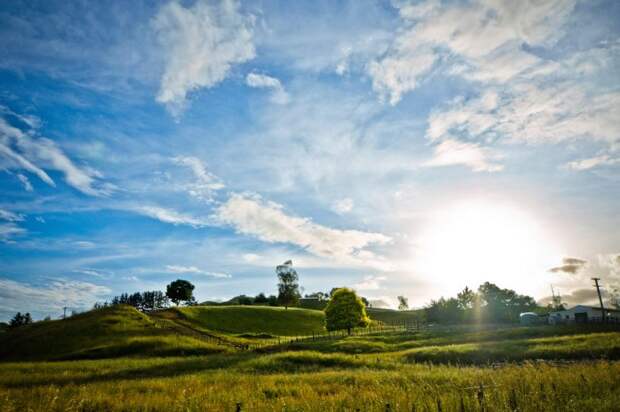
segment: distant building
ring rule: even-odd
[[[574,323],[601,322],[603,318],[601,308],[599,307],[595,307],[582,305],[578,305],[566,310],[551,312],[549,315],[549,324]],[[620,322],[620,310],[605,308],[606,318],[612,322]]]
[[[533,325],[540,324],[542,318],[535,313],[531,312],[524,312],[526,313],[521,313],[519,317],[520,323],[522,325]]]

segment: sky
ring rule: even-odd
[[[395,305],[397,295],[406,295],[413,308],[489,281],[546,302],[553,286],[569,304],[595,302],[590,277],[599,275],[607,297],[620,277],[620,2],[595,0],[499,1],[181,1],[14,1],[0,3],[0,321],[27,310],[36,318],[60,316],[63,306],[79,312],[124,291],[160,290],[177,277],[192,281],[198,301],[276,292],[275,266],[291,258],[305,294],[347,285],[378,304]]]

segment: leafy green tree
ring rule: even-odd
[[[17,312],[15,316],[9,321],[9,328],[15,328],[29,324],[33,323],[30,313],[28,313],[22,314],[21,312]]]
[[[298,281],[298,274],[292,266],[292,261],[288,260],[281,265],[276,266],[276,273],[279,279],[278,288],[279,295],[278,296],[278,302],[285,307],[285,309],[298,303],[300,296]]]
[[[481,308],[483,316],[487,321],[494,322],[513,322],[519,320],[519,313],[535,310],[537,306],[535,300],[531,297],[524,295],[518,295],[515,291],[508,289],[503,289],[489,282],[486,282],[478,288],[478,292],[481,302]]]
[[[351,329],[355,327],[366,327],[369,323],[369,319],[366,313],[365,306],[361,299],[356,295],[355,291],[347,288],[340,288],[334,292],[325,310],[326,322],[326,328],[329,330],[337,330],[346,329],[349,335],[351,334]]]
[[[409,309],[408,300],[409,299],[404,296],[398,296],[397,298],[399,302],[399,304],[398,309],[402,311]]]
[[[180,279],[178,279],[168,284],[166,290],[166,296],[173,302],[178,306],[180,302],[185,302],[189,303],[194,302],[193,291],[195,286],[188,281]]]
[[[462,318],[462,309],[460,308],[458,299],[454,298],[446,299],[442,297],[438,300],[433,300],[425,309],[426,318],[429,322],[448,323],[453,323],[460,322]]]
[[[269,302],[269,300],[265,294],[261,292],[254,298],[254,303],[257,304],[261,305],[268,304]]]

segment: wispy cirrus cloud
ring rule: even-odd
[[[52,140],[39,135],[37,129],[39,122],[34,122],[31,117],[20,115],[2,106],[1,112],[7,117],[11,117],[22,123],[24,130],[8,122],[6,118],[0,118],[0,165],[9,169],[22,170],[34,174],[47,184],[56,187],[55,183],[45,169],[61,171],[64,175],[67,184],[85,194],[93,196],[101,196],[108,195],[114,190],[114,186],[109,183],[105,183],[98,180],[102,177],[99,172],[89,167],[76,165],[60,147]],[[19,174],[20,178],[26,190],[31,192],[32,186],[26,176]]]
[[[172,159],[175,163],[189,168],[192,172],[195,178],[194,182],[186,184],[185,188],[191,196],[195,197],[201,200],[212,201],[215,192],[224,188],[225,186],[218,177],[208,171],[206,164],[198,158],[193,156],[177,156]]]
[[[288,215],[282,205],[264,200],[257,195],[243,194],[234,194],[216,210],[214,218],[223,224],[230,225],[239,233],[252,236],[267,242],[279,242],[292,244],[300,247],[315,255],[353,264],[375,266],[384,269],[389,266],[383,259],[366,248],[372,245],[382,245],[391,242],[391,237],[378,233],[335,229],[318,224],[307,218]]]
[[[620,165],[620,158],[614,158],[607,154],[601,155],[589,158],[572,161],[567,163],[566,166],[570,169],[577,171],[581,171],[588,170],[599,167],[604,166],[609,166]]]
[[[290,98],[280,81],[276,78],[267,75],[251,72],[246,77],[246,84],[251,87],[268,89],[272,91],[271,97],[271,101],[277,104],[284,104],[288,103]]]
[[[229,274],[221,272],[217,272],[207,271],[201,269],[195,266],[173,265],[167,265],[166,270],[171,273],[180,274],[192,274],[203,275],[212,277],[217,278],[230,278],[233,277]]]
[[[63,306],[75,310],[83,310],[91,307],[97,300],[104,299],[110,292],[109,288],[88,282],[64,279],[54,279],[45,283],[36,285],[4,278],[0,278],[0,299],[2,303],[0,310],[7,317],[18,311],[25,312],[30,312],[41,317],[48,315],[58,318],[63,312]]]
[[[435,148],[433,158],[423,163],[423,166],[430,167],[434,167],[460,165],[469,166],[474,172],[497,172],[502,170],[503,166],[495,161],[502,157],[495,154],[489,149],[474,143],[461,142],[453,139],[449,139],[441,142]]]
[[[197,228],[207,226],[209,223],[204,219],[199,218],[186,214],[177,211],[169,208],[165,208],[157,206],[140,206],[130,210],[132,210],[143,215],[160,221],[165,223],[169,223],[175,225],[189,225]]]
[[[178,117],[186,106],[187,95],[191,92],[204,87],[211,87],[222,81],[228,76],[232,66],[253,59],[255,55],[253,40],[253,17],[241,13],[237,0],[227,0],[217,3],[213,3],[203,0],[197,0],[190,8],[176,2],[170,2],[163,6],[153,20],[152,24],[166,57],[165,69],[156,99],[159,103],[165,104],[171,113]]]

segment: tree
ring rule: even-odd
[[[329,330],[337,330],[346,329],[349,335],[351,334],[351,329],[355,327],[364,327],[368,325],[369,319],[366,313],[365,306],[361,299],[356,295],[355,291],[347,288],[340,288],[334,292],[325,310],[326,328]]]
[[[292,266],[292,260],[287,260],[284,264],[276,266],[276,273],[279,279],[278,288],[279,293],[278,298],[279,303],[287,308],[298,303],[300,295],[298,281],[298,274]]]
[[[177,279],[169,284],[166,288],[166,296],[173,302],[178,306],[180,302],[185,302],[189,303],[194,301],[193,292],[195,286],[188,281],[180,279]]]
[[[489,282],[486,282],[478,288],[478,294],[482,303],[481,310],[486,320],[494,322],[507,322],[518,321],[520,313],[534,310],[537,306],[535,301],[532,297],[518,294],[514,291],[509,289],[501,289],[496,285]]]
[[[397,298],[399,302],[399,304],[398,309],[402,311],[409,309],[408,300],[409,299],[403,296],[398,296]]]
[[[160,309],[166,307],[168,304],[168,298],[163,292],[159,291],[146,291],[141,293],[141,310],[146,311],[150,311]]]
[[[265,294],[261,292],[254,298],[254,303],[257,304],[261,305],[268,304],[269,302],[269,300]]]
[[[454,298],[446,299],[442,297],[438,300],[432,300],[430,304],[425,309],[425,313],[426,317],[429,322],[448,323],[453,323],[460,322],[462,318],[462,310],[460,307],[458,299]]]
[[[21,312],[17,312],[15,316],[10,320],[9,324],[9,328],[16,328],[25,325],[33,323],[30,313],[28,313],[22,314]]]

